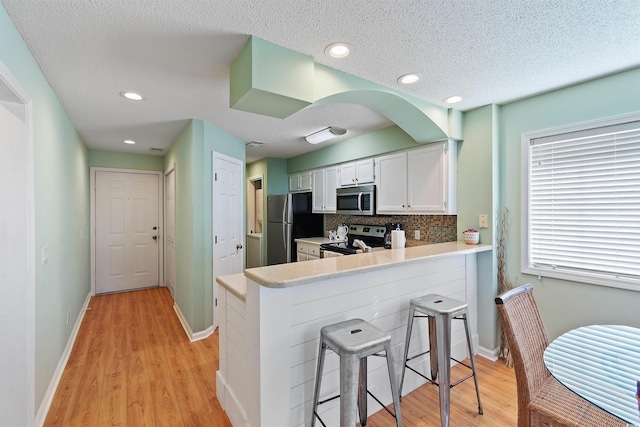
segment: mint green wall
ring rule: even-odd
[[[214,151],[244,161],[244,142],[202,120],[192,120],[174,144],[165,157],[165,170],[175,165],[176,175],[176,302],[189,324],[193,332],[203,331],[212,325],[213,317],[212,309],[214,276],[212,242],[212,155]]]
[[[63,353],[76,319],[90,290],[89,208],[89,182],[87,149],[2,5],[0,5],[0,61],[10,70],[33,100],[33,129],[35,182],[35,276],[36,280],[35,299],[35,408],[37,412]],[[49,246],[49,261],[43,267],[39,260],[42,246]],[[71,324],[66,324],[67,310],[70,310]],[[1,351],[11,351],[5,347]]]
[[[465,113],[463,129],[465,140],[458,143],[458,172],[457,176],[458,208],[457,214],[458,240],[462,240],[462,232],[469,228],[479,228],[479,215],[486,214],[489,218],[489,229],[479,229],[481,243],[493,244],[496,228],[495,214],[499,207],[499,170],[497,121],[500,107],[490,105]],[[494,250],[478,254],[478,329],[481,346],[488,349],[496,348],[497,315],[494,303],[494,299],[497,294],[497,264]]]
[[[175,179],[176,193],[175,197],[176,211],[176,237],[175,241],[176,253],[176,279],[174,300],[192,328],[194,324],[193,311],[193,287],[193,268],[192,263],[194,248],[193,241],[194,231],[193,184],[192,163],[194,159],[193,149],[195,136],[194,124],[192,120],[174,143],[165,157],[164,169],[166,170],[175,165]]]
[[[503,204],[509,208],[511,217],[507,255],[508,276],[515,284],[532,283],[538,304],[550,338],[554,338],[566,331],[582,325],[597,323],[620,323],[640,327],[640,292],[636,292],[580,283],[546,278],[541,279],[521,273],[520,250],[521,222],[521,133],[640,111],[640,67],[636,69],[588,82],[502,106],[500,125],[501,157],[500,167],[502,175],[500,191]]]
[[[96,150],[88,150],[88,161],[90,167],[118,168],[127,169],[157,171],[163,171],[165,161],[164,156],[157,156],[115,152],[111,152]]]
[[[407,134],[403,130],[396,126],[392,126],[381,130],[346,140],[309,153],[304,154],[288,159],[287,165],[289,173],[298,172],[317,168],[329,165],[341,163],[362,158],[374,156],[402,149],[416,147],[416,142]]]

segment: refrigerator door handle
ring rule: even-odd
[[[285,225],[283,229],[283,235],[284,243],[286,250],[286,256],[287,260],[286,261],[287,263],[292,262],[292,257],[291,230],[291,226],[289,225]]]
[[[362,198],[363,192],[360,192],[358,196],[358,209],[361,213],[362,211]]]
[[[288,202],[289,200],[287,196],[284,200],[283,206],[282,219],[282,223],[286,223],[287,221]]]

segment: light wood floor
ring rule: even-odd
[[[166,288],[152,289],[92,297],[69,360],[61,379],[44,426],[231,426],[215,395],[215,373],[218,368],[218,334],[194,343],[189,342],[172,308],[173,302]],[[477,364],[484,415],[478,415],[473,380],[468,380],[451,390],[451,426],[515,426],[517,418],[515,377],[513,370],[505,368],[502,361],[494,363],[478,356]],[[440,427],[437,386],[425,385],[402,399],[403,426]],[[368,426],[395,426],[395,421],[384,411],[380,411],[369,418]],[[453,378],[467,369],[457,366],[452,371]]]

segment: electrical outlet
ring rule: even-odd
[[[488,228],[488,215],[484,214],[479,216],[479,228]]]
[[[47,264],[49,256],[49,250],[48,246],[44,246],[42,247],[41,262],[43,266]]]
[[[66,324],[68,325],[70,321],[70,310],[71,309],[67,310],[66,319]]]
[[[420,240],[420,230],[415,230],[415,240]]]

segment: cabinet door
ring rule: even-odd
[[[366,159],[355,162],[356,173],[356,182],[359,186],[361,184],[372,183],[374,182],[375,176],[374,159]]]
[[[340,186],[351,186],[356,184],[356,168],[355,163],[351,162],[353,163],[348,163],[340,165],[340,173],[339,171],[340,179]]]
[[[300,174],[291,174],[293,175],[289,175],[289,192],[294,192],[299,191],[300,187]]]
[[[302,191],[308,191],[312,189],[312,172],[304,172],[299,174],[299,190]]]
[[[325,170],[317,170],[312,173],[313,180],[312,199],[312,213],[323,213],[325,208],[325,176]]]
[[[434,143],[420,149],[410,151],[408,158],[408,210],[413,213],[446,213],[446,196],[447,182],[445,154],[445,145],[441,143]]]
[[[407,209],[407,152],[402,152],[381,157],[376,159],[377,167],[377,182],[376,189],[377,193],[376,208],[377,213],[406,213]]]
[[[324,182],[325,186],[324,191],[325,195],[324,204],[324,211],[330,213],[335,213],[337,204],[336,197],[336,189],[338,185],[338,167],[331,167],[324,170]]]

